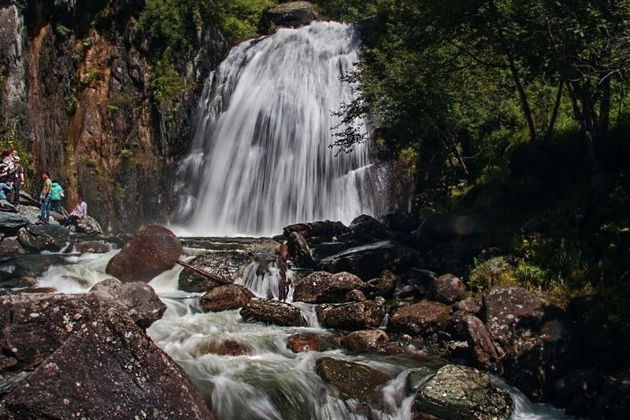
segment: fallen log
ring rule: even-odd
[[[176,263],[182,266],[186,269],[189,269],[197,274],[202,276],[224,284],[231,284],[230,281],[201,269],[197,268],[190,264],[181,260],[176,260]]]

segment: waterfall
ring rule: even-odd
[[[179,216],[180,224],[179,233],[198,236],[243,234],[250,235],[278,234],[284,226],[292,223],[325,219],[340,220],[346,224],[361,213],[375,215],[382,211],[383,195],[380,191],[382,172],[370,156],[370,144],[358,144],[353,152],[347,154],[330,147],[334,142],[333,128],[339,125],[341,119],[334,114],[345,103],[351,102],[356,96],[356,86],[342,78],[355,70],[360,46],[360,38],[354,26],[332,22],[317,22],[299,29],[281,29],[274,35],[249,41],[236,46],[215,72],[208,78],[197,111],[191,152],[182,163],[180,178],[184,180],[185,191]],[[367,122],[359,121],[354,128],[368,134]]]

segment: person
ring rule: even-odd
[[[44,181],[44,186],[40,195],[41,210],[40,219],[39,223],[48,224],[50,215],[50,194],[52,183],[50,176],[48,172],[44,171],[42,174],[42,178]]]
[[[20,188],[24,181],[24,169],[21,164],[19,156],[16,155],[14,158],[14,166],[13,189],[13,204],[18,206],[19,202]]]
[[[63,224],[67,226],[73,224],[76,226],[78,220],[87,217],[87,204],[84,200],[82,196],[79,196],[79,200],[77,204]]]
[[[11,186],[4,183],[5,182],[0,182],[0,201],[3,200],[7,201],[7,197],[4,190],[9,191],[13,188]]]
[[[278,263],[280,275],[279,290],[279,300],[285,302],[288,296],[289,288],[290,283],[291,285],[291,280],[287,278],[288,260],[288,248],[286,244],[281,244],[278,250]]]
[[[61,200],[64,196],[64,191],[60,184],[56,181],[53,181],[51,187],[50,195],[51,205],[51,211],[60,212],[61,210]]]

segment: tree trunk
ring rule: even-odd
[[[564,80],[561,80],[558,89],[550,121],[546,131],[545,138],[544,136],[543,144],[547,144],[550,138],[553,133],[553,129],[556,121],[561,101],[564,83]]]

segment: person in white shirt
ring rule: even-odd
[[[73,224],[76,226],[78,220],[87,217],[87,204],[80,195],[78,203],[72,211],[66,220],[64,224],[67,226]]]

